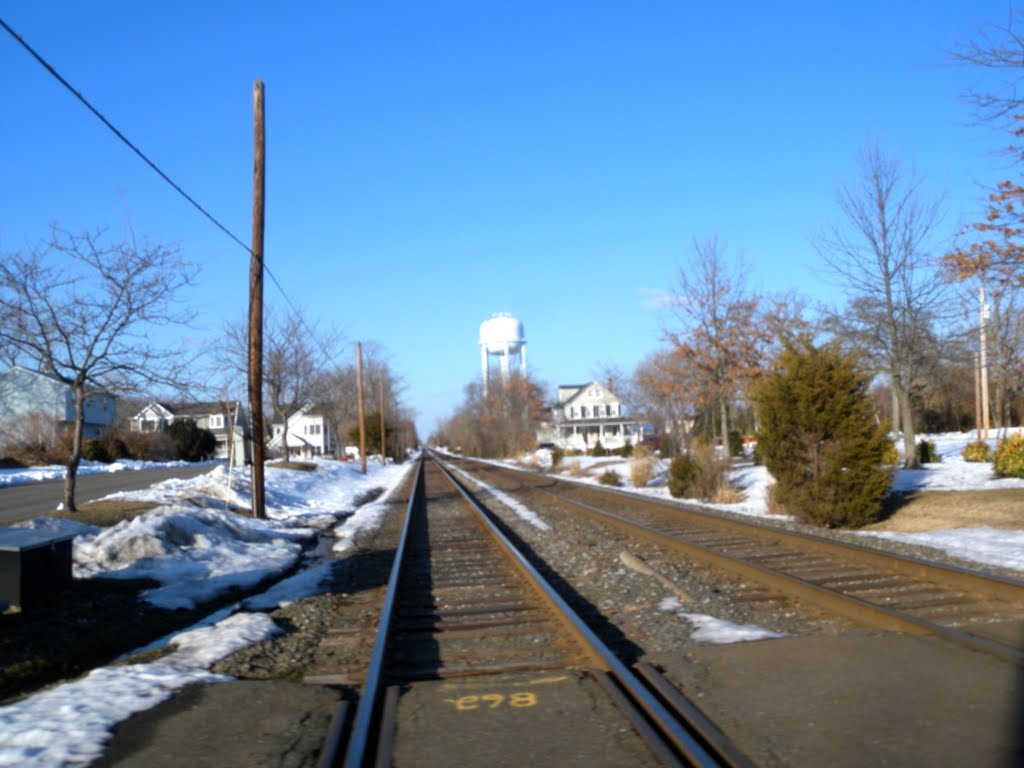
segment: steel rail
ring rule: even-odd
[[[404,522],[392,569],[388,580],[386,596],[367,674],[363,686],[343,764],[347,768],[362,768],[368,757],[369,739],[373,722],[377,714],[377,707],[396,600],[398,582],[401,572],[406,544],[414,507],[418,503],[423,503],[424,460],[421,456],[406,509]]]
[[[704,766],[733,765],[750,765],[749,761],[735,763],[719,754],[715,755],[685,726],[677,714],[673,714],[663,701],[638,679],[628,667],[600,640],[595,633],[548,583],[532,564],[505,535],[493,520],[491,515],[475,501],[464,486],[435,456],[430,455],[478,515],[494,537],[512,558],[517,561],[521,569],[573,627],[576,633],[614,678],[616,682],[641,709],[660,732],[691,765]],[[734,747],[731,754],[738,754]],[[657,755],[658,750],[652,746]]]
[[[591,513],[631,535],[640,534],[649,541],[684,552],[687,556],[713,566],[726,569],[769,587],[786,592],[857,622],[882,629],[897,630],[920,635],[934,635],[968,648],[989,654],[1019,666],[1024,666],[1024,650],[998,640],[955,629],[815,583],[794,575],[750,562],[678,537],[672,533],[556,493],[538,485],[530,485],[531,489]],[[699,517],[709,525],[757,538],[780,540],[805,552],[841,552],[836,556],[871,562],[901,574],[932,580],[945,586],[983,592],[996,597],[1020,600],[1024,590],[1024,582],[897,554],[884,553],[870,548],[775,528],[754,522],[739,522],[708,513],[614,491],[580,486],[588,494],[619,496],[633,503],[656,508],[661,511],[680,511]],[[516,469],[501,467],[499,471],[528,474]]]

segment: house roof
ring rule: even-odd
[[[596,381],[591,381],[590,383],[579,386],[573,394],[565,400],[559,402],[559,407],[564,407],[572,404],[577,400],[581,398],[585,392],[593,387],[599,388],[603,394],[610,395],[617,402],[621,403],[621,399],[611,390],[607,386],[603,385]],[[570,387],[564,388],[575,388],[575,384]],[[564,389],[560,385],[559,390]]]
[[[239,407],[240,403],[236,400],[231,401],[218,401],[172,404],[156,401],[151,401],[137,414],[133,418],[138,418],[145,410],[158,407],[172,417],[186,417],[203,416],[224,413],[226,409],[233,410]]]

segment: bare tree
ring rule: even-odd
[[[392,369],[385,350],[373,341],[362,343],[364,390],[373,393],[373,404],[367,403],[371,410],[377,411],[376,399],[383,388],[385,412],[388,416],[388,422],[393,426],[405,419],[411,419],[411,415],[401,402],[401,394],[404,390],[404,384],[400,376]],[[337,435],[347,435],[351,428],[357,424],[357,391],[355,363],[326,370],[322,375],[322,386],[327,393],[323,403],[328,418]]]
[[[1024,76],[1024,36],[1021,29],[1024,24],[1024,10],[1010,8],[1005,22],[987,24],[978,29],[975,37],[960,46],[952,55],[955,62],[973,67],[1007,73],[1006,82],[996,89],[971,89],[966,95],[967,100],[973,104],[981,121],[995,124],[1001,127],[1008,127],[1019,137],[1019,132],[1013,127],[1018,117],[1024,109],[1024,98],[1018,94],[1018,86]]]
[[[700,407],[710,407],[718,410],[722,445],[727,445],[730,426],[730,410],[736,398],[743,396],[752,382],[763,368],[765,353],[771,341],[769,330],[759,319],[761,298],[747,290],[741,270],[729,268],[724,259],[724,250],[715,236],[703,242],[694,240],[694,258],[678,271],[676,291],[672,294],[671,307],[674,324],[664,332],[664,338],[671,346],[671,352],[683,366],[700,375],[689,382],[697,388],[689,393],[691,401]]]
[[[102,232],[75,235],[53,227],[50,239],[28,254],[12,253],[0,260],[0,339],[12,360],[29,362],[70,387],[74,396],[75,415],[65,473],[64,504],[69,513],[77,510],[75,499],[76,474],[81,460],[86,399],[91,389],[115,391],[142,384],[163,385],[181,383],[186,365],[179,348],[165,350],[152,341],[155,328],[187,324],[194,314],[176,300],[179,291],[192,283],[197,270],[180,256],[178,248],[130,241],[105,245]]]
[[[940,219],[939,202],[925,199],[920,180],[915,176],[906,177],[897,163],[883,156],[877,145],[865,149],[860,160],[860,180],[855,186],[842,185],[837,196],[842,219],[814,241],[818,252],[850,300],[849,327],[856,328],[862,348],[877,359],[877,368],[887,375],[894,396],[894,429],[902,430],[906,465],[916,466],[914,415],[910,391],[920,362],[919,351],[930,337],[934,312],[947,289],[926,249]]]
[[[264,387],[275,421],[283,424],[282,445],[287,459],[290,452],[288,445],[288,423],[298,410],[307,405],[323,402],[329,395],[323,375],[333,362],[342,339],[340,331],[333,329],[321,329],[317,322],[307,317],[303,309],[299,308],[283,314],[271,307],[264,315],[263,373]],[[229,363],[236,372],[246,372],[248,364],[248,325],[244,322],[227,324],[225,332]],[[264,439],[266,436],[254,435],[254,439]]]

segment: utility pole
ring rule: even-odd
[[[356,366],[357,378],[357,406],[359,427],[361,472],[365,475],[367,470],[366,453],[366,436],[364,406],[362,368],[361,342],[356,342],[356,352],[357,362]]]
[[[989,309],[985,297],[984,285],[981,285],[979,294],[980,306],[980,381],[982,416],[982,439],[987,439],[990,426],[990,418],[988,384],[987,357],[987,323],[989,315]]]
[[[263,273],[265,165],[264,88],[261,79],[254,82],[254,168],[249,322],[248,396],[252,418],[253,461],[251,479],[252,513],[255,518],[265,518],[264,460],[265,456],[264,436],[265,432],[262,402],[263,360]]]
[[[381,462],[386,465],[386,449],[385,426],[385,414],[384,395],[383,378],[378,383],[379,395],[380,435]]]
[[[974,375],[975,397],[975,408],[976,438],[979,442],[982,438],[981,392],[980,379],[980,371],[979,352],[974,353]]]

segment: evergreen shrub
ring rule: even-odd
[[[876,424],[867,389],[870,377],[857,370],[854,360],[833,345],[818,348],[806,341],[787,347],[780,357],[776,371],[765,378],[754,395],[761,421],[757,448],[769,472],[776,479],[773,502],[787,512],[803,520],[829,527],[858,527],[876,521],[882,512],[881,502],[891,483],[891,468],[884,463],[891,444],[887,436],[888,426]]]
[[[993,467],[996,474],[1001,477],[1024,478],[1024,433],[1017,432],[999,441],[993,457]]]
[[[916,451],[918,464],[941,463],[941,457],[938,453],[934,443],[927,440],[920,440],[916,446]]]
[[[604,447],[600,441],[598,440],[591,451],[591,455],[595,457],[603,457],[608,455],[608,451]]]
[[[632,444],[627,440],[617,451],[618,455],[623,458],[630,458],[633,454],[634,448]]]
[[[688,454],[683,453],[673,458],[669,468],[668,488],[671,496],[676,498],[685,497],[693,497],[697,495],[696,490],[701,480],[701,469],[697,462]]]
[[[728,433],[728,445],[729,455],[735,457],[740,457],[744,455],[744,447],[741,432],[734,430]]]
[[[103,440],[99,439],[84,439],[82,446],[82,458],[89,461],[94,461],[108,464],[113,462],[114,459]]]
[[[206,460],[213,456],[216,448],[216,438],[210,430],[198,427],[195,421],[190,419],[174,420],[164,431],[174,440],[180,459],[191,462]]]
[[[675,497],[698,498],[705,501],[715,499],[725,486],[725,474],[729,463],[718,457],[715,446],[711,443],[703,441],[697,441],[687,454],[681,454],[673,459],[669,469],[669,493]]]
[[[961,456],[965,461],[978,463],[991,461],[993,454],[987,442],[979,440],[968,444],[961,450]]]

